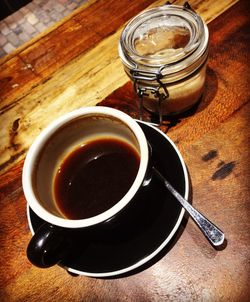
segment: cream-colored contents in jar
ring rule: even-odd
[[[190,108],[201,98],[204,88],[205,81],[206,75],[206,64],[204,64],[203,67],[192,76],[185,80],[175,83],[167,85],[167,88],[169,93],[169,97],[162,102],[162,114],[175,114],[180,113]],[[152,112],[158,112],[158,99],[154,98],[154,96],[149,97],[145,98],[143,104],[145,108]]]
[[[171,4],[152,8],[145,11],[130,20],[122,32],[119,45],[119,54],[123,63],[125,71],[129,77],[134,83],[134,89],[139,98],[143,97],[143,106],[151,112],[167,115],[177,114],[189,109],[201,99],[204,88],[206,73],[206,64],[208,56],[208,46],[209,34],[207,26],[198,14],[186,6]],[[159,113],[159,102],[161,105],[161,109]]]
[[[189,31],[185,28],[177,27],[157,27],[151,29],[135,40],[135,48],[138,54],[142,56],[172,56],[181,50],[188,44],[190,37]]]
[[[154,59],[160,58],[165,60],[165,62],[173,62],[178,54],[183,53],[183,51],[190,39],[190,32],[185,28],[173,26],[171,27],[159,27],[153,28],[139,37],[135,41],[135,48],[138,54],[149,58],[149,62],[153,62]],[[179,113],[190,107],[198,101],[202,94],[205,81],[205,63],[202,68],[186,79],[185,78],[175,83],[168,83],[168,78],[162,82],[166,83],[166,85],[169,95],[167,99],[162,102],[162,113],[165,114]],[[154,95],[149,94],[149,97],[144,99],[144,107],[153,112],[158,112],[158,99],[156,99]]]

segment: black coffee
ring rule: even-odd
[[[92,141],[80,147],[67,156],[58,170],[55,178],[54,187],[55,198],[58,206],[62,213],[69,219],[79,219],[88,218],[99,214],[115,205],[127,192],[134,181],[138,171],[140,159],[138,153],[127,143],[115,138],[104,138]]]

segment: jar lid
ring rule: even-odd
[[[123,62],[128,68],[133,69],[133,68],[153,71],[160,68],[162,75],[171,74],[192,66],[193,71],[203,63],[207,56],[202,56],[207,53],[208,43],[208,31],[207,27],[198,14],[185,6],[167,5],[162,6],[146,10],[135,17],[126,25],[121,35],[119,47],[119,53]]]

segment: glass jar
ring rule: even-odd
[[[184,111],[190,108],[201,98],[204,88],[206,73],[206,65],[208,54],[208,44],[209,36],[208,29],[206,25],[198,14],[190,8],[189,4],[185,2],[184,6],[180,6],[167,4],[163,6],[149,9],[134,17],[126,26],[122,32],[118,48],[120,57],[124,66],[125,71],[134,84],[134,88],[145,108],[152,112],[162,115],[176,114]]]

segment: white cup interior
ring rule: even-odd
[[[129,116],[117,110],[105,107],[89,107],[77,110],[65,115],[53,123],[40,134],[31,147],[26,158],[23,171],[23,187],[26,198],[30,206],[36,214],[46,221],[60,226],[72,228],[90,226],[109,219],[125,207],[137,192],[143,181],[147,169],[148,157],[147,142],[142,130],[136,122]],[[111,208],[104,212],[96,216],[87,219],[73,220],[67,219],[60,211],[55,201],[53,186],[55,175],[61,163],[66,156],[79,146],[91,140],[100,138],[102,137],[114,137],[125,141],[138,151],[140,158],[140,163],[138,172],[135,181],[125,196]]]

